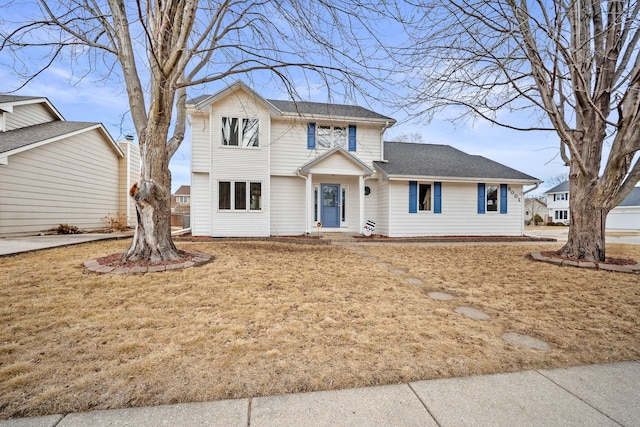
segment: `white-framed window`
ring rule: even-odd
[[[322,125],[318,125],[316,131],[316,139],[317,147],[322,148],[331,148],[337,146],[347,149],[347,127]]]
[[[558,210],[554,211],[554,220],[559,221],[568,220],[568,210]]]
[[[433,199],[432,190],[432,185],[425,183],[418,183],[418,211],[432,211],[432,203]]]
[[[178,196],[178,202],[182,204],[184,204],[188,203],[189,199],[189,196]]]
[[[218,181],[218,209],[232,211],[262,211],[262,182],[240,181]]]
[[[259,147],[259,120],[257,119],[230,117],[223,116],[221,119],[221,138],[223,146],[248,147]]]
[[[341,214],[341,225],[346,225],[348,221],[348,211],[347,207],[348,201],[348,186],[341,186],[341,205],[340,207],[341,211],[340,216]]]
[[[498,212],[498,186],[494,185],[486,184],[486,212]]]
[[[556,193],[558,194],[554,194],[554,201],[558,201],[569,200],[569,193]]]

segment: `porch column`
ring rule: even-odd
[[[363,232],[365,221],[364,217],[365,213],[365,205],[364,182],[364,176],[360,174],[359,179],[359,226],[358,233],[360,234]]]
[[[307,235],[311,232],[311,224],[313,216],[313,208],[314,204],[313,195],[313,184],[312,173],[308,173],[306,183],[306,212],[305,216],[306,222],[305,226]]]

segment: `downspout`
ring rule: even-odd
[[[310,234],[309,223],[310,223],[309,218],[309,199],[310,195],[308,194],[309,192],[307,187],[308,185],[308,176],[305,176],[300,173],[300,168],[296,168],[296,175],[301,178],[305,179],[305,232],[307,235]]]
[[[530,192],[535,190],[539,187],[540,183],[535,183],[534,187],[523,192],[522,214],[521,229],[521,235],[525,236],[524,229],[524,220],[526,215],[525,214],[526,205],[525,200],[525,195]]]

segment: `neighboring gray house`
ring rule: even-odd
[[[636,230],[640,230],[640,187],[636,187],[632,191],[618,206],[610,211],[607,217],[606,224],[606,229]],[[549,215],[552,221],[569,224],[571,215],[569,204],[570,193],[569,190],[569,181],[564,181],[546,192]]]
[[[54,228],[61,224],[68,224],[87,230],[105,228],[103,217],[120,213],[128,215],[130,225],[135,224],[135,212],[129,201],[128,187],[139,179],[139,155],[137,146],[128,140],[117,145],[101,123],[67,122],[46,98],[8,95],[0,95],[0,235],[38,232]]]
[[[483,157],[470,155],[449,146],[392,142],[384,142],[384,133],[396,120],[363,108],[355,106],[265,99],[242,82],[237,82],[212,95],[200,96],[187,102],[191,132],[191,226],[193,235],[234,236],[297,235],[318,231],[364,233],[366,223],[375,223],[375,233],[390,236],[481,235],[503,235],[518,236],[524,234],[524,212],[523,187],[541,182],[535,178]]]

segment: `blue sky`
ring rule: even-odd
[[[505,129],[480,120],[474,122],[454,125],[447,120],[446,111],[440,116],[435,117],[430,123],[421,123],[417,120],[407,120],[407,116],[393,111],[387,111],[383,105],[376,106],[375,100],[369,100],[367,107],[396,119],[399,123],[387,131],[386,140],[394,139],[404,134],[420,133],[424,143],[446,144],[471,154],[481,155],[543,180],[567,172],[558,156],[558,140],[555,133],[538,131],[526,132]],[[15,94],[47,97],[66,120],[75,121],[102,122],[115,140],[123,139],[126,134],[135,134],[128,112],[127,98],[123,88],[116,85],[107,85],[87,79],[73,83],[68,72],[59,66],[55,66]],[[170,165],[173,179],[172,191],[190,182],[190,150],[188,133],[184,142],[173,158]],[[310,89],[300,91],[305,100],[323,102],[328,98],[321,85],[309,84]],[[287,99],[288,95],[272,85],[264,85],[254,81],[260,85],[256,89],[264,98]],[[4,67],[0,69],[0,92],[6,92],[14,88],[16,81],[8,68]],[[195,96],[205,93],[212,93],[222,88],[221,84],[194,90],[189,96]],[[539,194],[550,187],[544,184],[532,194]],[[511,121],[523,122],[524,118],[513,115]]]
[[[558,139],[555,133],[538,131],[524,132],[502,128],[481,120],[453,125],[447,120],[453,116],[453,110],[443,112],[428,123],[408,119],[406,114],[390,109],[373,98],[361,98],[360,104],[377,112],[392,117],[399,122],[386,132],[386,140],[396,139],[403,134],[421,134],[423,142],[450,145],[467,153],[481,155],[545,181],[551,177],[566,173],[568,168],[564,167],[558,155]],[[117,77],[99,82],[91,75],[79,81],[76,77],[81,70],[73,70],[68,64],[57,63],[14,94],[47,97],[67,121],[102,122],[114,139],[119,140],[128,134],[136,134],[128,113],[128,104],[126,94]],[[190,180],[190,135],[188,131],[184,142],[173,158],[170,165],[173,179],[172,192]],[[326,102],[329,96],[327,88],[321,79],[308,74],[298,73],[299,81],[294,82],[298,92],[306,101]],[[268,76],[263,72],[243,79],[265,98],[288,99],[288,94]],[[0,51],[0,93],[8,92],[18,87],[19,83],[10,66],[12,62],[6,51]],[[233,83],[235,78],[204,87],[191,88],[189,97],[219,91],[224,85]],[[530,124],[532,119],[524,115],[512,115],[502,121]],[[405,76],[393,74],[384,86],[392,85],[394,80],[400,82]],[[20,10],[15,12],[19,15],[31,15],[34,11]],[[543,184],[534,194],[540,194],[550,186]],[[350,103],[339,99],[334,100],[340,103]],[[405,90],[398,87],[399,94]]]

